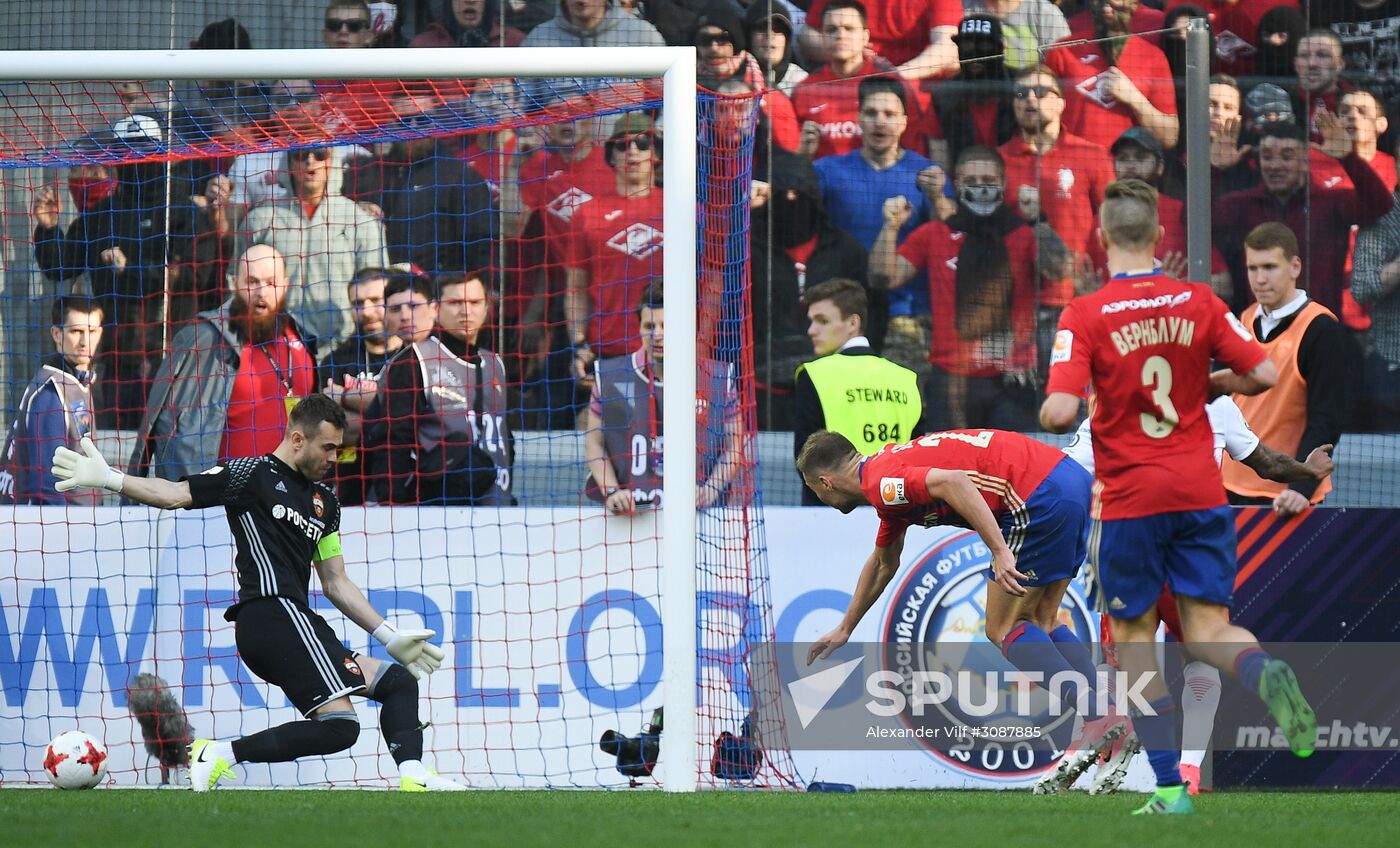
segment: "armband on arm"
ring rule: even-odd
[[[318,544],[316,551],[316,561],[323,562],[333,557],[342,556],[342,549],[339,537],[338,532],[334,532],[323,537]]]

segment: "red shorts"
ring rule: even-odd
[[[1178,641],[1182,640],[1179,613],[1176,601],[1168,586],[1164,585],[1163,589],[1156,603],[1156,609],[1159,620],[1166,626],[1168,632]],[[1100,621],[1101,648],[1106,662],[1113,668],[1119,668],[1110,625],[1110,616],[1102,615]]]

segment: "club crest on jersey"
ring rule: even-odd
[[[1057,331],[1050,360],[1051,365],[1070,361],[1072,356],[1073,332],[1067,329]]]
[[[71,407],[71,412],[74,418],[79,431],[80,435],[87,435],[93,430],[93,422],[92,415],[86,403],[82,400],[78,400],[73,403]]]
[[[887,506],[903,505],[909,503],[906,497],[905,482],[902,478],[894,477],[882,477],[880,487],[880,495],[882,503]]]
[[[1075,183],[1075,175],[1073,170],[1067,167],[1059,168],[1058,175],[1058,196],[1064,198],[1068,198]]]
[[[324,511],[324,503],[321,494],[318,492],[314,492],[312,498],[312,505],[313,511],[316,517],[319,518],[323,517]]]
[[[1105,109],[1114,109],[1118,104],[1117,98],[1111,93],[1107,76],[1103,74],[1097,74],[1086,78],[1074,87],[1086,98],[1094,102]]]
[[[546,209],[556,217],[566,222],[571,221],[576,211],[594,198],[591,194],[577,187],[571,187],[557,196],[546,204]]]
[[[607,240],[607,246],[634,258],[640,259],[646,258],[663,247],[663,234],[658,230],[646,224],[638,222],[630,225]]]

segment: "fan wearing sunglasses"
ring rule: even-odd
[[[342,193],[342,165],[338,153],[330,148],[290,150],[279,163],[277,180],[289,191],[287,197],[264,202],[249,209],[239,249],[255,244],[272,244],[285,258],[291,288],[287,296],[287,310],[297,313],[316,337],[333,346],[351,332],[350,304],[345,284],[359,269],[386,265],[384,225],[370,212]]]
[[[375,35],[371,26],[371,13],[365,0],[331,0],[326,9],[322,36],[326,47],[340,49],[369,47]]]
[[[575,351],[574,375],[582,391],[592,391],[592,365],[597,357],[625,356],[635,350],[638,337],[638,317],[633,306],[651,279],[662,276],[662,226],[663,192],[653,185],[661,153],[652,120],[646,113],[634,112],[620,117],[605,145],[605,158],[615,174],[615,194],[596,199],[574,213],[567,242],[565,311]]]

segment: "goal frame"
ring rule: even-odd
[[[0,81],[95,81],[94,69],[101,69],[100,80],[339,79],[474,79],[592,77],[663,78],[664,184],[663,230],[666,243],[662,268],[669,301],[667,359],[691,366],[669,368],[662,418],[672,421],[693,420],[696,413],[697,311],[696,270],[697,218],[697,125],[696,54],[693,47],[578,48],[408,48],[392,50],[196,50],[0,51]],[[697,653],[698,649],[697,593],[696,428],[669,427],[663,446],[664,467],[661,556],[663,643],[663,702],[665,709],[666,754],[658,765],[663,787],[670,792],[694,792],[698,787]]]

